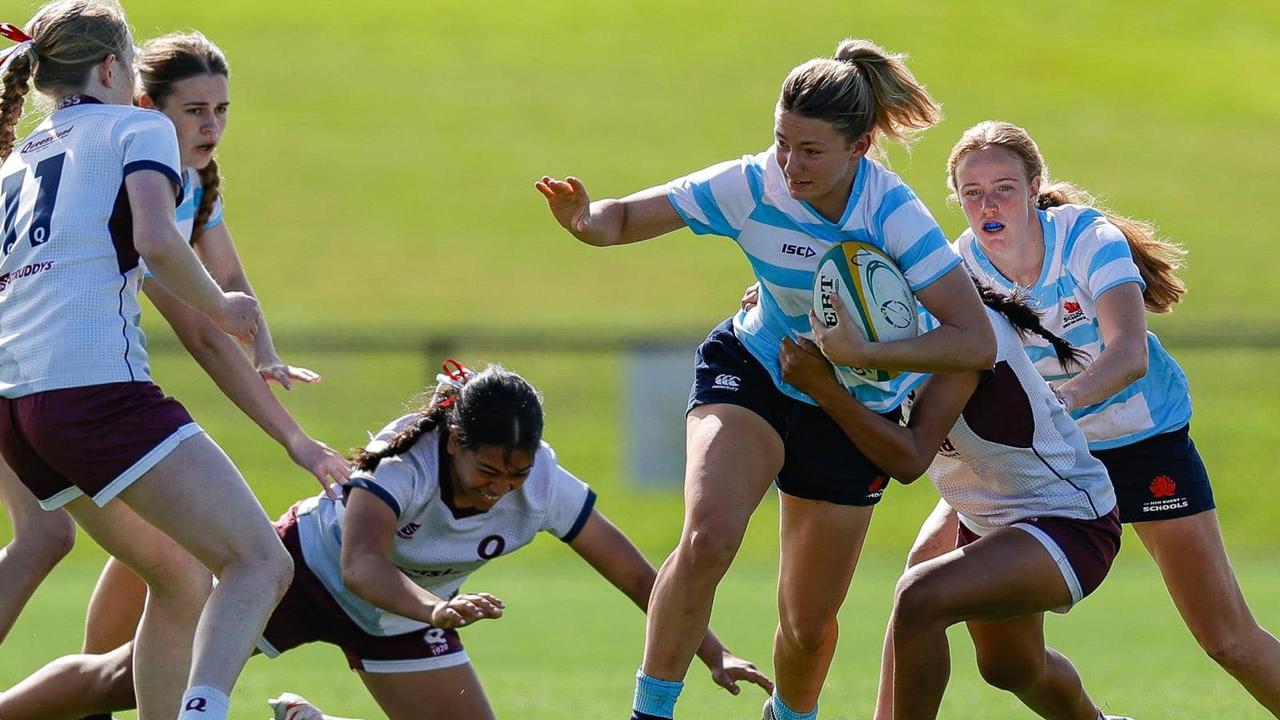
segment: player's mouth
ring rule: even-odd
[[[982,227],[983,231],[989,234],[993,234],[998,233],[1004,229],[1005,225],[1002,223],[994,221],[983,222]]]
[[[481,488],[477,488],[476,492],[479,497],[487,503],[491,505],[501,499],[501,495],[491,493]]]
[[[793,190],[799,190],[804,189],[812,185],[812,181],[788,178],[788,187]]]
[[[205,154],[211,154],[216,147],[217,143],[213,142],[214,143],[208,143],[197,145],[195,149],[199,152]]]

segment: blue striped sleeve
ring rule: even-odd
[[[761,171],[751,156],[738,160],[721,163],[669,182],[666,187],[667,196],[676,212],[690,229],[699,234],[714,234],[736,239],[747,216],[755,206],[763,189],[763,184],[758,176]]]

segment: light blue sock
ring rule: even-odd
[[[680,681],[666,681],[655,678],[639,670],[636,676],[636,686],[633,706],[633,710],[638,713],[659,718],[674,718],[674,707],[683,688],[684,683]]]
[[[818,713],[818,709],[816,705],[813,710],[807,713],[800,713],[787,706],[777,694],[775,689],[772,702],[775,720],[816,720]]]

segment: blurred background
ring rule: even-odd
[[[1191,251],[1183,276],[1192,290],[1173,315],[1150,321],[1189,373],[1196,410],[1192,432],[1210,468],[1226,540],[1247,595],[1264,626],[1280,628],[1274,448],[1280,443],[1280,321],[1270,303],[1280,299],[1280,261],[1269,217],[1280,189],[1279,86],[1280,5],[1248,2],[907,3],[602,1],[594,3],[256,2],[179,3],[131,0],[125,4],[139,40],[177,29],[200,29],[224,49],[232,66],[232,120],[218,152],[229,227],[270,321],[282,359],[320,371],[323,383],[295,389],[283,399],[312,434],[338,448],[361,444],[423,389],[446,352],[473,366],[497,361],[525,375],[546,394],[547,436],[564,464],[600,492],[600,507],[659,564],[678,537],[682,510],[677,473],[664,484],[636,478],[648,445],[633,443],[636,433],[682,435],[681,407],[636,413],[656,360],[635,348],[657,342],[672,353],[660,361],[677,374],[706,330],[733,311],[751,273],[732,241],[680,232],[635,246],[601,250],[579,244],[555,224],[532,183],[544,174],[580,176],[594,198],[619,196],[770,145],[777,89],[790,68],[854,35],[910,55],[909,65],[947,113],[909,152],[890,145],[888,157],[953,238],[965,227],[962,213],[946,201],[944,158],[963,130],[984,119],[1006,119],[1029,129],[1057,177],[1085,186],[1118,212],[1152,221]],[[625,717],[644,632],[640,614],[557,541],[548,539],[481,572],[468,585],[508,599],[508,617],[467,630],[466,643],[500,717]],[[1195,647],[1136,538],[1127,532],[1121,561],[1101,591],[1068,617],[1049,619],[1049,639],[1075,660],[1093,693],[1117,712],[1149,718],[1265,717],[1264,711]],[[902,557],[937,495],[925,482],[891,488],[878,511],[845,612],[843,641],[823,702],[823,718],[869,717],[885,617]],[[180,399],[234,458],[273,518],[316,486],[220,395],[153,312],[146,319],[158,384]],[[78,649],[83,608],[103,555],[83,537],[74,553],[50,578],[0,652],[0,686],[8,686],[42,661]],[[776,574],[776,502],[768,497],[720,594],[714,622],[731,648],[769,667]],[[334,648],[316,648],[251,662],[235,695],[235,717],[261,717],[262,701],[284,689],[299,691],[340,715],[380,716]],[[1010,697],[986,687],[973,669],[968,638],[953,635],[954,668],[945,717],[1026,717]],[[696,666],[681,708],[685,718],[757,717],[758,698],[732,698],[712,686]],[[2,0],[3,20],[24,23],[37,4]]]

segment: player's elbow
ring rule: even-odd
[[[1128,361],[1126,365],[1128,383],[1136,382],[1147,374],[1149,359],[1147,345],[1144,338],[1140,343],[1136,341],[1128,343],[1126,355]]]
[[[371,601],[370,592],[377,585],[373,580],[374,573],[370,572],[368,565],[359,555],[352,555],[344,554],[341,561],[341,576],[344,587],[350,592],[363,599]]]
[[[173,256],[174,248],[173,238],[163,228],[142,226],[135,229],[133,240],[135,249],[142,258],[152,267],[162,266]]]

